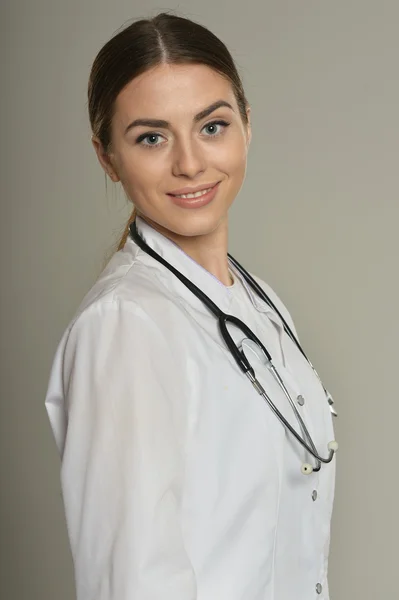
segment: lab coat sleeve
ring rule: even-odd
[[[184,545],[182,514],[184,463],[188,401],[183,368],[172,341],[139,306],[129,302],[99,302],[85,311],[72,327],[65,348],[62,373],[67,427],[62,459],[61,479],[69,538],[74,562],[77,600],[194,600],[196,596],[195,576]]]

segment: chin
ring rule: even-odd
[[[224,212],[212,210],[206,211],[196,211],[192,209],[188,209],[184,214],[175,217],[177,218],[165,220],[162,226],[176,235],[188,237],[203,236],[213,233],[220,227],[227,223],[228,215],[227,209]]]

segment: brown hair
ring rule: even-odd
[[[88,85],[88,105],[89,117],[93,135],[98,137],[105,151],[109,151],[111,147],[111,126],[116,98],[125,86],[142,73],[162,63],[177,64],[195,63],[208,66],[230,81],[244,123],[247,123],[246,109],[248,104],[244,92],[242,82],[232,57],[224,43],[215,35],[205,27],[188,19],[167,13],[161,13],[150,19],[141,19],[134,22],[111,38],[101,49],[93,62]],[[118,250],[124,247],[129,232],[129,225],[136,217],[136,209],[134,208],[118,246]]]

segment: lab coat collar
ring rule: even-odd
[[[137,215],[136,224],[138,232],[147,244],[169,263],[199,288],[224,312],[228,312],[233,298],[233,290],[238,283],[237,281],[231,286],[226,286],[219,280],[182,250],[179,246],[154,228],[142,218]],[[163,265],[136,246],[134,241],[129,235],[128,242],[136,247],[136,259],[153,268],[156,264],[158,277],[169,290],[173,289],[177,296],[205,313],[209,313],[208,308],[174,275]]]
[[[243,277],[229,259],[229,268],[234,278],[234,284],[226,286],[219,280],[182,250],[177,244],[159,232],[142,218],[137,215],[136,220],[137,230],[146,243],[162,257],[183,274],[199,288],[224,312],[229,313],[236,287],[242,283],[254,307],[260,312],[268,313],[272,320],[281,326],[281,321],[270,307],[254,293]],[[158,277],[169,289],[173,288],[177,295],[190,304],[195,306],[200,311],[209,314],[209,309],[176,277],[164,266],[139,248],[129,235],[128,243],[136,248],[136,256],[141,262],[149,265],[153,268],[155,263],[158,267]]]
[[[283,332],[284,328],[282,321],[275,311],[270,307],[268,303],[263,300],[250,286],[247,282],[244,277],[241,277],[242,284],[244,287],[251,301],[254,306],[259,312],[266,313],[273,322],[277,325],[281,332]],[[262,286],[258,281],[259,285]]]

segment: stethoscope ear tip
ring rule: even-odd
[[[329,442],[328,446],[328,450],[335,452],[337,451],[339,447],[338,443],[334,440],[330,442]]]
[[[313,472],[313,468],[311,464],[307,463],[303,463],[301,467],[301,471],[303,475],[309,475]]]

